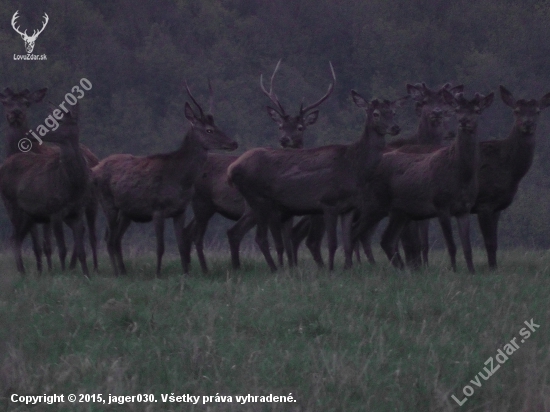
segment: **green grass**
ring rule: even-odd
[[[100,260],[100,274],[88,282],[78,271],[37,276],[30,255],[25,262],[29,272],[25,279],[15,274],[11,253],[0,255],[0,409],[48,411],[66,410],[99,411],[123,410],[136,411],[459,411],[550,411],[549,291],[550,253],[517,250],[500,252],[500,271],[488,272],[483,252],[475,253],[478,275],[469,275],[462,266],[457,274],[447,270],[447,258],[443,252],[434,252],[431,268],[413,274],[395,272],[380,255],[374,268],[365,263],[349,271],[318,271],[303,250],[301,267],[270,274],[261,256],[248,254],[243,262],[243,271],[231,271],[227,255],[209,253],[210,276],[201,275],[195,260],[191,276],[182,279],[177,256],[166,256],[163,268],[167,278],[154,279],[154,255],[128,255],[129,277],[114,279],[105,255]],[[28,395],[95,393],[118,395],[155,394],[157,402],[119,405],[77,404],[25,406],[8,401],[12,393]],[[542,326],[479,388],[469,383],[484,366],[484,362],[518,334],[530,318]],[[296,403],[236,403],[236,395],[286,395],[292,393]],[[201,396],[200,404],[162,403],[161,394]],[[233,403],[202,403],[202,395],[232,395]],[[462,387],[469,384],[476,391],[460,408],[450,395],[463,399]]]

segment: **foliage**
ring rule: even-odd
[[[49,87],[49,99],[58,103],[83,76],[94,84],[82,101],[82,140],[100,157],[123,152],[143,154],[173,150],[177,145],[187,126],[182,110],[186,97],[184,80],[206,105],[207,78],[212,79],[216,94],[215,112],[217,123],[240,142],[240,152],[256,146],[276,145],[277,127],[264,111],[268,101],[259,89],[259,73],[269,76],[279,58],[284,60],[275,84],[278,95],[289,111],[296,111],[301,100],[311,102],[323,94],[330,79],[327,61],[332,61],[338,76],[334,96],[322,106],[319,122],[307,131],[306,146],[352,141],[362,128],[362,113],[350,103],[349,92],[353,87],[366,96],[396,98],[405,93],[405,84],[423,81],[434,87],[448,81],[465,84],[468,92],[488,93],[502,83],[519,97],[539,98],[550,89],[550,27],[547,23],[550,12],[550,2],[543,0],[459,1],[425,0],[369,1],[289,0],[180,0],[103,2],[98,0],[44,1],[34,0],[11,2],[0,0],[0,69],[4,86],[15,89]],[[538,156],[530,175],[540,179],[527,178],[522,183],[517,205],[505,212],[502,243],[546,247],[550,244],[550,222],[548,214],[533,213],[528,193],[540,199],[539,184],[548,180],[550,170],[545,166],[550,147],[545,141],[550,127],[549,114],[543,113],[539,130]],[[44,11],[50,16],[50,23],[37,40],[34,53],[47,55],[47,61],[14,61],[12,55],[24,53],[23,42],[9,24],[14,11],[19,9],[21,29],[39,27]],[[481,125],[485,138],[503,138],[511,126],[511,112],[497,103],[484,117]],[[46,115],[46,104],[32,109],[31,126],[42,122]],[[403,134],[412,133],[417,119],[408,112],[402,118]],[[0,213],[1,237],[7,236],[7,220],[3,209]],[[530,231],[517,230],[519,221]]]

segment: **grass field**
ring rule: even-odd
[[[0,409],[12,411],[342,411],[456,411],[533,412],[550,411],[550,304],[550,252],[513,250],[500,252],[500,271],[488,273],[483,252],[475,253],[478,275],[468,275],[463,265],[457,274],[448,271],[444,252],[434,252],[430,269],[408,275],[394,271],[380,255],[374,268],[365,263],[349,271],[319,272],[303,253],[301,268],[272,275],[259,255],[247,255],[242,271],[231,271],[228,255],[209,255],[212,275],[203,277],[195,260],[191,276],[182,279],[177,257],[167,255],[164,266],[165,279],[154,279],[154,254],[128,255],[129,277],[113,279],[107,258],[101,255],[101,273],[88,282],[78,271],[37,276],[29,253],[25,263],[30,272],[24,279],[15,274],[11,253],[0,253]],[[105,402],[24,405],[10,401],[12,395],[42,395],[71,394],[102,394]],[[109,404],[109,396],[154,394],[157,402]],[[516,351],[485,381],[491,368],[488,358],[494,357],[493,370],[499,365],[495,357],[515,337]],[[293,402],[237,402],[237,396],[292,395]],[[163,402],[162,395],[199,395],[199,403]],[[520,332],[531,319],[540,326],[523,343]]]

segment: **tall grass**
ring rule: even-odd
[[[183,279],[177,256],[165,258],[164,279],[154,279],[155,256],[139,254],[128,256],[129,276],[113,279],[107,258],[102,256],[99,275],[88,281],[78,272],[37,275],[30,270],[25,279],[15,274],[11,254],[0,254],[0,405],[7,410],[158,411],[477,411],[512,412],[550,411],[549,292],[550,253],[515,250],[500,253],[500,270],[489,273],[482,252],[476,254],[477,275],[469,275],[462,267],[457,274],[449,271],[445,254],[435,252],[431,268],[415,273],[395,272],[380,255],[374,268],[365,263],[349,271],[320,272],[306,256],[298,269],[270,274],[260,255],[247,254],[241,271],[231,271],[227,254],[210,254],[211,275],[201,275],[195,260],[192,275]],[[54,394],[102,393],[105,400],[110,395],[155,394],[157,403],[98,404],[93,403],[27,406],[10,402],[11,394],[35,395]],[[516,336],[520,348],[479,388],[470,382],[486,366],[485,361]],[[296,403],[236,403],[236,395],[291,395]],[[199,403],[162,403],[161,394],[201,396]],[[530,318],[541,327],[521,344],[519,331]],[[202,404],[202,396],[230,395],[234,401]],[[450,396],[462,400],[465,385],[471,385],[476,392],[460,407]],[[34,265],[30,258],[25,262],[28,269]]]

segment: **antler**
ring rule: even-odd
[[[11,21],[12,26],[15,31],[22,36],[27,36],[26,31],[23,33],[18,29],[20,28],[15,26],[17,18],[19,17],[18,14],[18,9],[14,14]]]
[[[33,32],[33,36],[32,34],[31,39],[35,39],[45,28],[48,22],[49,22],[49,18],[46,12],[44,15],[45,20],[41,29],[37,31],[38,30],[34,30]]]
[[[188,94],[192,100],[199,110],[201,118],[204,118],[204,114],[202,109],[201,107],[195,99],[192,94],[189,88],[187,81],[185,81],[186,89]]]
[[[334,70],[331,62],[329,62],[330,67],[332,75],[332,81],[325,95],[320,99],[316,102],[310,105],[305,108],[300,107],[300,113],[303,114],[317,107],[325,101],[331,94],[333,90],[336,78]]]
[[[277,105],[277,106],[281,112],[280,114],[284,116],[285,115],[285,111],[274,92],[273,91],[273,80],[277,71],[278,71],[282,59],[280,59],[277,64],[273,73],[271,77],[270,84],[270,88],[269,93],[265,88],[263,82],[263,74],[261,74],[260,79],[260,85],[263,92],[263,93],[267,95],[273,103]]]

